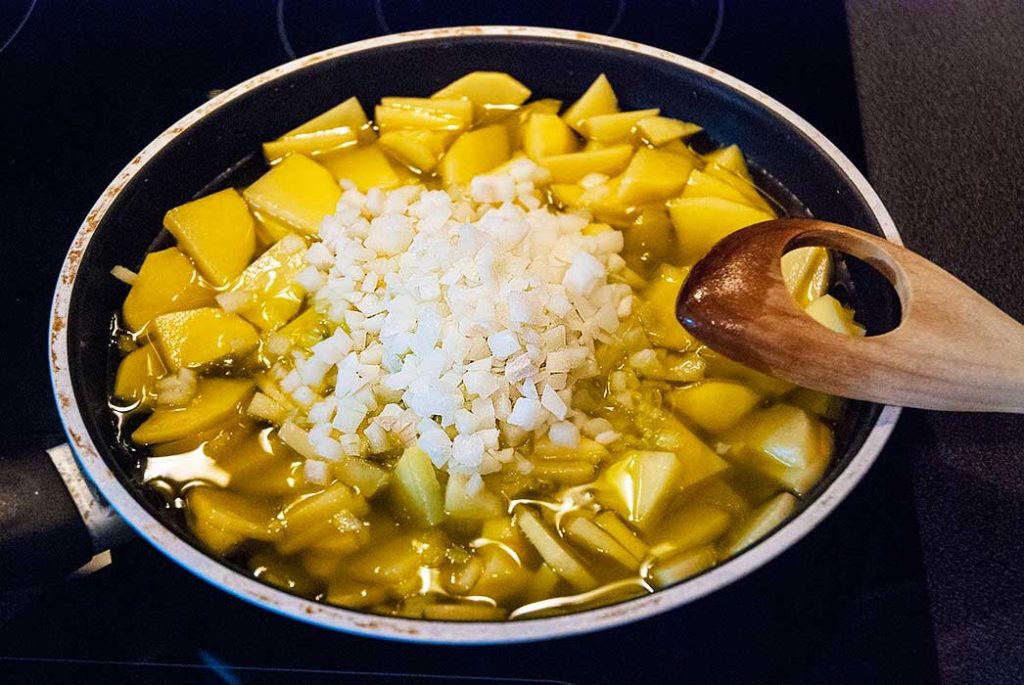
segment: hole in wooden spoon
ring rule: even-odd
[[[899,298],[893,285],[883,274],[862,260],[842,252],[816,245],[809,245],[789,250],[782,256],[781,265],[784,279],[797,304],[819,323],[833,330],[851,335],[875,336],[894,330],[901,322],[901,310]]]

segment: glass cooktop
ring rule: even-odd
[[[654,45],[705,61],[766,91],[811,121],[863,168],[863,154],[843,4],[838,0],[522,0],[509,4],[464,0],[240,0],[221,2],[29,0],[5,4],[0,14],[0,129],[5,137],[0,181],[13,199],[0,246],[13,268],[0,270],[3,320],[24,322],[24,337],[0,341],[0,450],[62,439],[50,392],[44,348],[50,293],[64,252],[88,207],[126,161],[169,124],[216,92],[279,63],[336,44],[415,28],[472,23],[534,24],[605,33]],[[114,551],[112,563],[93,573],[33,591],[0,594],[0,683],[353,683],[822,683],[918,681],[934,662],[910,494],[909,469],[896,448],[890,448],[860,487],[831,517],[795,548],[753,575],[703,600],[645,622],[588,636],[530,645],[465,648],[416,646],[330,633],[273,615],[207,586],[138,540]]]

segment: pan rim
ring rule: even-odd
[[[124,486],[104,460],[87,429],[77,403],[69,366],[70,355],[67,322],[76,275],[88,244],[117,195],[156,153],[207,115],[248,92],[294,72],[336,57],[403,43],[454,40],[464,37],[494,37],[544,39],[590,44],[640,54],[694,72],[752,100],[805,135],[847,178],[877,221],[886,239],[901,244],[899,233],[883,203],[861,173],[839,149],[796,113],[748,84],[702,63],[658,48],[608,36],[548,28],[513,26],[471,26],[400,33],[337,46],[281,65],[242,82],[190,112],[158,136],[132,159],[100,196],[76,234],[62,266],[52,305],[50,323],[50,360],[52,384],[64,428],[80,466],[118,513],[144,538],[178,564],[229,593],[270,610],[314,625],[371,637],[436,644],[486,644],[524,642],[577,635],[618,626],[681,606],[742,578],[788,549],[815,527],[843,500],[868,471],[891,434],[901,409],[884,405],[859,450],[828,487],[792,520],[748,550],[720,566],[674,586],[618,604],[555,617],[505,622],[447,622],[377,616],[320,603],[278,590],[234,570],[189,544],[149,513]]]

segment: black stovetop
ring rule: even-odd
[[[34,10],[0,56],[0,205],[3,332],[0,347],[0,452],[63,439],[49,390],[45,348],[49,298],[66,247],[92,202],[126,162],[154,136],[215,92],[295,56],[386,32],[460,23],[527,23],[610,33],[699,58],[768,92],[811,121],[863,168],[864,156],[844,10],[837,0],[791,2],[634,0],[518,2],[492,9],[478,0],[384,0],[191,2],[114,0],[98,3],[23,0],[7,3],[0,13],[0,46],[4,45],[30,5]],[[905,435],[891,444],[867,478],[823,525],[769,566],[706,599],[651,620],[589,636],[533,645],[477,648],[438,648],[375,641],[314,629],[257,609],[202,583],[139,541],[115,551],[113,564],[89,576],[27,594],[0,596],[0,682],[262,683],[283,681],[364,683],[416,681],[406,676],[383,677],[371,674],[435,674],[466,683],[496,678],[575,682],[828,683],[929,682],[935,679],[935,662],[913,504]]]

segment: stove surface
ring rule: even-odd
[[[837,0],[764,1],[750,0],[595,0],[586,4],[557,0],[494,4],[465,0],[194,2],[112,0],[103,4],[41,0],[8,3],[0,16],[0,85],[6,101],[0,111],[0,191],[6,199],[0,255],[0,277],[2,320],[18,322],[17,333],[0,339],[0,452],[63,439],[50,393],[45,348],[49,299],[66,247],[92,202],[121,167],[155,135],[214,93],[276,64],[329,46],[395,31],[467,23],[527,23],[606,33],[662,47],[704,61],[761,88],[810,120],[862,168],[864,159],[843,4]],[[270,683],[287,679],[310,683],[521,682],[619,683],[625,682],[798,683],[928,682],[933,679],[934,659],[911,494],[909,469],[899,432],[874,469],[844,504],[804,541],[765,568],[706,599],[642,623],[593,635],[539,644],[479,648],[429,647],[370,640],[311,628],[250,606],[196,579],[138,540],[113,552],[113,564],[88,576],[29,593],[0,595],[0,682]]]

